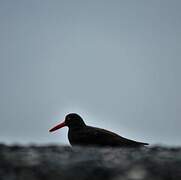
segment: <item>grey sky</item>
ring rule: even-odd
[[[77,112],[84,118],[88,124],[109,129],[118,133],[123,136],[137,140],[153,143],[159,143],[171,145],[180,145],[181,129],[181,84],[180,80],[181,74],[181,10],[181,0],[154,0],[150,1],[142,0],[90,0],[41,0],[16,0],[1,0],[0,5],[0,86],[0,137],[0,142],[39,143],[68,143],[66,135],[66,128],[54,134],[49,134],[48,129],[64,118],[65,114],[69,112]]]

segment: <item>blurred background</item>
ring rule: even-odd
[[[181,10],[181,1],[159,0],[146,1],[142,0],[114,0],[110,1],[106,0],[32,0],[1,0],[0,5],[0,108],[0,142],[11,143],[49,143],[68,144],[67,133],[67,127],[52,134],[47,130],[64,119],[65,115],[70,112],[78,112],[84,119],[87,124],[104,128],[111,130],[125,137],[140,141],[148,142],[152,144],[181,145],[180,139],[181,135],[181,84],[180,80],[181,74],[181,34]]]

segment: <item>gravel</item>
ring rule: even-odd
[[[75,147],[51,145],[37,146],[39,145],[27,145],[29,146],[14,145],[8,146],[0,143],[0,180],[75,180],[146,180],[181,180],[181,148],[177,147],[165,147],[157,146],[145,148],[113,148],[109,147],[105,148],[89,147]]]

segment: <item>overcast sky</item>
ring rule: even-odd
[[[181,41],[181,0],[154,0],[150,1],[142,0],[36,0],[1,0],[0,5],[0,108],[0,142],[13,143],[49,143],[68,144],[66,128],[52,134],[48,133],[49,128],[61,121],[68,112],[77,112],[82,116],[87,124],[104,128],[111,130],[125,137],[140,141],[170,145],[181,145]]]

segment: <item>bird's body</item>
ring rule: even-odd
[[[148,145],[147,143],[139,142],[127,139],[117,134],[107,130],[95,127],[87,126],[79,115],[75,114],[70,114],[66,116],[65,122],[64,122],[53,128],[49,131],[54,131],[64,126],[68,126],[69,127],[68,136],[69,141],[72,146],[76,145],[85,146],[100,146],[123,147],[138,147],[146,145]]]
[[[69,128],[68,134],[68,138],[71,145],[90,146],[103,146],[122,147],[136,147],[145,145],[149,145],[146,143],[138,142],[131,140],[127,139],[116,134],[107,130],[95,127],[87,126],[86,127],[79,129],[73,129]]]

